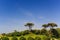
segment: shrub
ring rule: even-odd
[[[46,35],[47,34],[47,30],[45,29],[41,29],[41,33],[42,35]]]
[[[47,36],[46,40],[50,40],[49,36],[48,38]]]
[[[41,39],[46,40],[49,38],[46,36],[45,36]]]
[[[39,37],[35,37],[35,40],[41,40],[41,38]]]
[[[41,34],[40,33],[40,30],[32,30],[31,32],[37,35]]]
[[[51,39],[54,40],[54,38]]]
[[[20,37],[20,39],[18,40],[26,40],[26,38],[24,37]]]
[[[10,40],[19,40],[15,37],[14,37]]]
[[[50,31],[52,32],[53,36],[51,37],[59,38],[59,34],[57,30],[55,29],[51,29]]]
[[[29,34],[29,30],[26,30],[22,32],[22,35],[26,35]]]
[[[7,37],[3,37],[0,39],[5,40],[9,40],[9,38]]]
[[[28,37],[28,40],[34,40],[34,38],[30,37]]]

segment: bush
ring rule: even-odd
[[[35,37],[35,40],[41,40],[41,38],[39,37]]]
[[[40,30],[32,30],[31,32],[37,35],[40,35]]]
[[[52,37],[59,38],[59,34],[57,30],[56,29],[52,29],[50,30],[52,34]]]
[[[7,37],[3,37],[0,39],[5,40],[9,40],[9,38]]]
[[[22,35],[26,35],[29,34],[29,30],[26,30],[22,32]]]
[[[26,40],[26,38],[24,37],[20,37],[20,39],[18,40]]]
[[[46,36],[45,36],[41,39],[46,40],[49,38]]]
[[[19,40],[15,37],[14,37],[10,40]]]
[[[47,30],[45,29],[41,29],[41,33],[42,35],[46,35],[47,34]]]
[[[48,38],[47,36],[46,40],[50,40],[49,36]]]
[[[28,40],[34,40],[34,38],[30,37],[28,37]]]

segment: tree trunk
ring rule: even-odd
[[[31,25],[30,27],[29,25],[29,31],[33,30],[32,29]]]

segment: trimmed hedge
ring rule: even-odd
[[[20,37],[20,39],[18,40],[26,40],[26,38],[24,37]]]
[[[41,40],[41,38],[39,37],[35,37],[35,40]]]
[[[14,37],[10,40],[19,40],[15,37]]]
[[[28,37],[27,40],[36,40],[34,38],[30,37]]]
[[[9,40],[9,38],[7,37],[3,37],[0,39],[5,40]]]

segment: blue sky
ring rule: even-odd
[[[24,30],[29,28],[24,27],[24,24],[28,22],[32,22],[36,25],[32,28],[36,29],[38,29],[42,28],[41,25],[46,23],[53,22],[59,25],[58,26],[59,28],[60,24],[59,26],[60,22],[60,0],[0,0],[0,33],[5,33],[12,32],[14,30],[18,30],[19,31]]]

